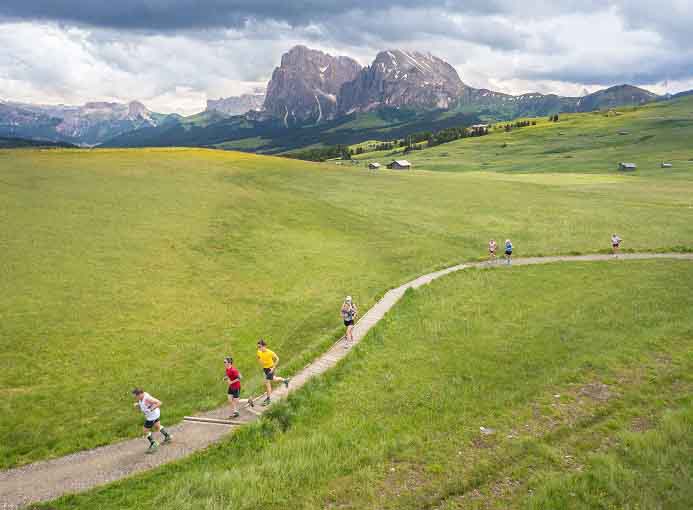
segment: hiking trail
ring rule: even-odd
[[[127,477],[185,457],[227,437],[238,427],[258,419],[267,408],[257,407],[252,409],[241,406],[241,416],[237,419],[238,425],[217,424],[186,421],[166,428],[175,436],[172,443],[161,446],[155,455],[145,455],[146,442],[143,438],[131,439],[49,460],[36,462],[18,468],[0,471],[0,510],[15,510],[25,505],[53,499],[69,493],[79,492]],[[510,267],[500,258],[495,262],[464,263],[426,274],[389,291],[359,319],[354,328],[354,344],[360,342],[372,327],[378,323],[399,300],[409,288],[416,289],[448,274],[470,268],[512,268],[512,266],[567,262],[640,260],[649,259],[676,259],[693,260],[693,253],[624,253],[617,256],[607,254],[567,256],[552,256],[514,259]],[[298,390],[312,378],[322,374],[335,365],[349,353],[350,349],[345,349],[342,338],[328,350],[293,376],[288,390],[283,385],[274,390],[272,395],[275,402],[286,397],[288,393]],[[228,405],[196,416],[205,418],[222,419],[228,415]]]

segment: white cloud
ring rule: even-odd
[[[75,104],[93,100],[118,101],[141,100],[151,107],[163,112],[194,113],[203,109],[206,99],[243,93],[266,81],[281,52],[298,41],[289,39],[257,41],[240,37],[232,31],[217,31],[204,37],[187,34],[151,34],[133,33],[121,34],[108,30],[68,27],[50,23],[21,22],[0,24],[0,45],[4,50],[0,55],[0,97],[16,101]]]

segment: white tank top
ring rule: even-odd
[[[154,421],[160,418],[160,408],[151,409],[150,407],[152,398],[151,395],[145,392],[142,400],[139,401],[139,406],[147,421]]]

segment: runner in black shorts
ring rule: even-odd
[[[511,263],[512,256],[513,250],[513,246],[510,240],[506,238],[505,245],[505,254],[506,262],[509,266]]]
[[[275,374],[279,358],[276,353],[267,348],[267,344],[264,340],[260,339],[257,345],[258,349],[256,355],[265,375],[265,379],[266,397],[262,405],[270,405],[272,389],[271,382],[274,381],[283,382],[287,389],[291,379],[279,377]]]
[[[140,388],[135,388],[132,392],[136,399],[134,406],[139,408],[144,415],[145,419],[144,424],[144,432],[150,446],[146,453],[154,453],[160,444],[154,440],[153,432],[160,432],[164,437],[164,443],[171,442],[172,436],[160,423],[160,413],[161,401],[152,396]]]
[[[357,306],[354,304],[351,296],[347,296],[341,308],[341,313],[344,325],[346,328],[345,343],[344,347],[347,348],[353,343],[353,328],[358,312]]]
[[[225,374],[224,380],[228,382],[228,398],[231,410],[230,418],[235,418],[239,416],[238,406],[240,397],[241,383],[240,384],[241,377],[240,373],[233,364],[233,360],[230,356],[224,358]]]

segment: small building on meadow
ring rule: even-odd
[[[672,163],[664,162],[662,162],[661,165],[662,168],[671,168],[673,166]]]
[[[481,135],[486,134],[488,133],[489,125],[487,124],[475,124],[471,126],[470,127],[474,135]]]
[[[637,165],[634,163],[624,162],[620,162],[619,165],[619,170],[624,171],[633,171],[637,169]]]
[[[388,169],[407,170],[411,169],[412,166],[411,163],[406,160],[394,160],[389,164],[387,166]]]
[[[377,170],[382,167],[381,166],[379,163],[375,162],[371,162],[370,164],[369,162],[368,168],[372,170]]]

